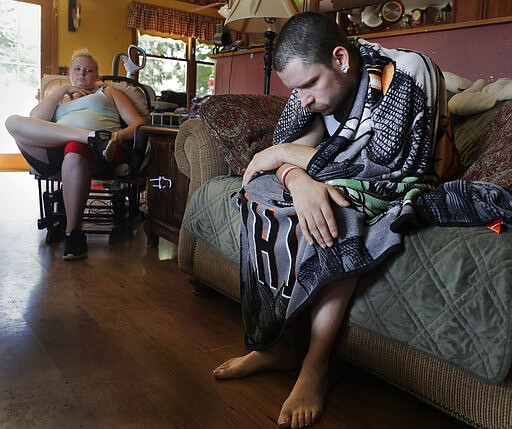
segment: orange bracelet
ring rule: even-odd
[[[290,171],[297,169],[301,169],[301,167],[295,166],[291,166],[287,168],[286,168],[282,174],[281,177],[281,182],[282,186],[285,191],[289,192],[288,188],[286,186],[285,181],[286,177]]]

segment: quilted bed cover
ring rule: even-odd
[[[411,347],[418,351],[446,362],[486,383],[500,384],[509,373],[512,359],[512,231],[498,234],[484,227],[472,227],[466,228],[429,226],[405,236],[403,250],[393,256],[377,269],[361,278],[348,318],[349,324]],[[184,219],[184,226],[190,233],[206,242],[234,263],[239,263],[239,214],[230,204],[230,196],[241,187],[241,178],[231,176],[220,176],[209,181],[196,191],[189,204]]]

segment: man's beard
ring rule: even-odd
[[[307,110],[311,112],[312,113],[319,113],[326,114],[325,112],[330,110],[329,106],[327,104],[323,103],[313,103],[307,107]]]
[[[307,110],[313,113],[320,113],[324,115],[330,115],[334,114],[339,111],[344,111],[347,107],[343,101],[345,97],[340,96],[338,100],[332,99],[331,102],[315,102],[307,107]]]

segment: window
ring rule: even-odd
[[[196,96],[201,97],[213,94],[214,84],[214,64],[211,59],[206,56],[212,52],[212,45],[197,43],[195,53],[197,67],[196,90]]]
[[[195,96],[202,97],[212,94],[212,79],[214,68],[214,64],[206,55],[211,52],[211,46],[199,43],[194,43],[194,39],[189,38],[187,43],[182,40],[139,34],[138,39],[138,45],[146,51],[146,67],[139,72],[139,81],[152,87],[158,95],[167,90],[178,92],[187,92],[191,98]],[[191,51],[192,61],[187,56],[187,51]]]
[[[0,0],[0,97],[3,101],[0,105],[0,171],[13,171],[26,170],[28,166],[19,153],[18,149],[12,138],[5,129],[4,124],[6,117],[14,113],[27,115],[31,108],[37,104],[36,97],[40,79],[42,74],[48,74],[57,73],[57,16],[56,11],[57,3],[53,0]],[[14,87],[17,93],[12,97],[10,92]],[[14,81],[7,80],[14,77]],[[22,107],[17,103],[23,103]]]
[[[5,128],[4,123],[7,117],[14,113],[27,115],[37,102],[36,97],[39,86],[41,71],[41,6],[37,4],[25,3],[12,0],[0,0],[0,99],[9,101],[0,104],[0,153],[14,153],[18,152],[16,144]]]

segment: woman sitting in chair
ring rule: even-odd
[[[132,140],[136,128],[145,122],[127,96],[119,90],[111,86],[95,86],[99,76],[97,60],[86,50],[80,50],[73,54],[70,67],[70,74],[71,85],[56,89],[36,106],[31,112],[29,117],[14,115],[6,119],[6,128],[14,138],[21,152],[31,166],[42,176],[49,177],[61,173],[64,203],[67,216],[64,259],[68,260],[81,259],[87,257],[87,242],[85,234],[81,230],[82,218],[91,185],[91,175],[104,163],[112,169],[123,161],[122,146],[117,143],[126,140]],[[121,120],[128,125],[121,130]]]

